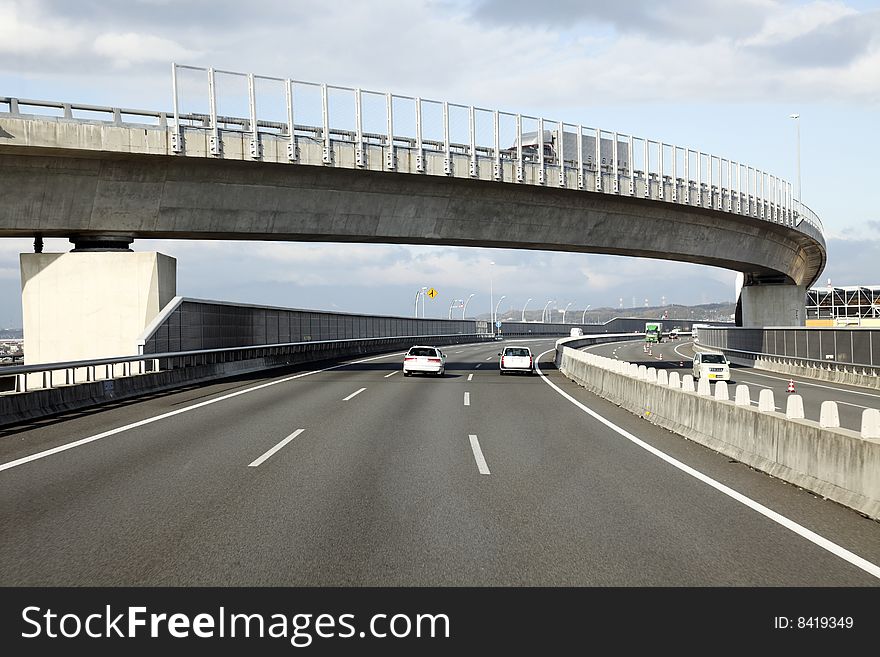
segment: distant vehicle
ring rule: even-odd
[[[693,377],[698,380],[701,376],[705,375],[707,379],[730,381],[730,375],[729,363],[724,354],[719,352],[699,352],[695,354],[693,362]]]
[[[674,340],[678,339],[680,330],[678,327],[672,329],[669,333],[669,339]]]
[[[578,337],[583,336],[583,330],[580,328],[572,328],[570,331],[570,337]]]
[[[416,345],[410,348],[404,358],[403,367],[403,372],[404,376],[409,376],[414,373],[419,372],[427,374],[433,374],[437,376],[443,376],[445,372],[446,355],[437,347],[431,346]]]
[[[652,343],[658,343],[662,341],[662,323],[658,322],[648,322],[645,326],[645,342]]]
[[[498,355],[500,356],[499,367],[499,373],[502,375],[508,372],[514,371],[525,372],[529,374],[534,374],[534,358],[529,348],[522,346],[507,346]]]
[[[496,333],[494,337],[495,342],[496,341],[500,341],[504,339],[504,336],[500,333]]]

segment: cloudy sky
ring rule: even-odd
[[[754,165],[794,182],[797,178],[796,125],[789,114],[800,113],[802,198],[824,220],[830,259],[820,282],[880,285],[880,215],[876,198],[880,128],[880,14],[877,1],[689,0],[602,2],[587,0],[287,0],[250,2],[145,0],[0,0],[0,95],[162,110],[170,108],[170,61],[440,99],[596,126],[688,146]],[[670,303],[697,303],[734,300],[734,272],[680,263],[584,254],[383,245],[139,241],[135,250],[158,250],[178,258],[178,293],[190,296],[285,306],[410,315],[417,288],[433,285],[441,295],[426,305],[427,315],[447,317],[451,300],[475,294],[468,311],[488,311],[490,280],[503,308],[541,307],[550,299],[573,308]],[[32,250],[32,240],[0,239],[0,326],[20,326],[19,252]],[[70,250],[65,240],[47,240],[46,251]]]

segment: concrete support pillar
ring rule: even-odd
[[[75,252],[66,253],[32,253],[20,254],[25,365],[137,354],[137,337],[176,294],[176,259],[154,252],[130,252],[114,250]]]
[[[774,285],[766,284],[746,286],[742,288],[738,305],[741,310],[741,325],[745,327],[790,326],[805,326],[805,301],[806,287],[802,285]]]

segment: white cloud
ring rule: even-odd
[[[784,5],[777,5],[773,11],[768,15],[759,32],[741,40],[741,44],[747,46],[770,45],[776,45],[781,41],[786,41],[809,33],[820,27],[833,23],[843,17],[857,15],[858,11],[839,2],[830,2],[820,1],[798,6]]]
[[[19,4],[12,2],[0,2],[0,53],[19,56],[36,54],[59,58],[74,52],[82,47],[87,41],[84,29],[50,17],[34,15],[27,11],[27,5],[20,9]]]
[[[189,60],[201,57],[201,53],[186,48],[171,40],[153,35],[129,32],[125,33],[105,33],[96,37],[93,44],[94,52],[113,61],[115,67],[125,68],[133,63],[152,62],[165,62],[177,60]]]

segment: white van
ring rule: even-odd
[[[719,352],[699,352],[695,354],[693,362],[693,376],[695,380],[705,375],[707,379],[730,381],[730,372],[729,363],[724,354]]]
[[[570,337],[578,337],[583,336],[583,330],[580,328],[572,328],[570,331]]]

